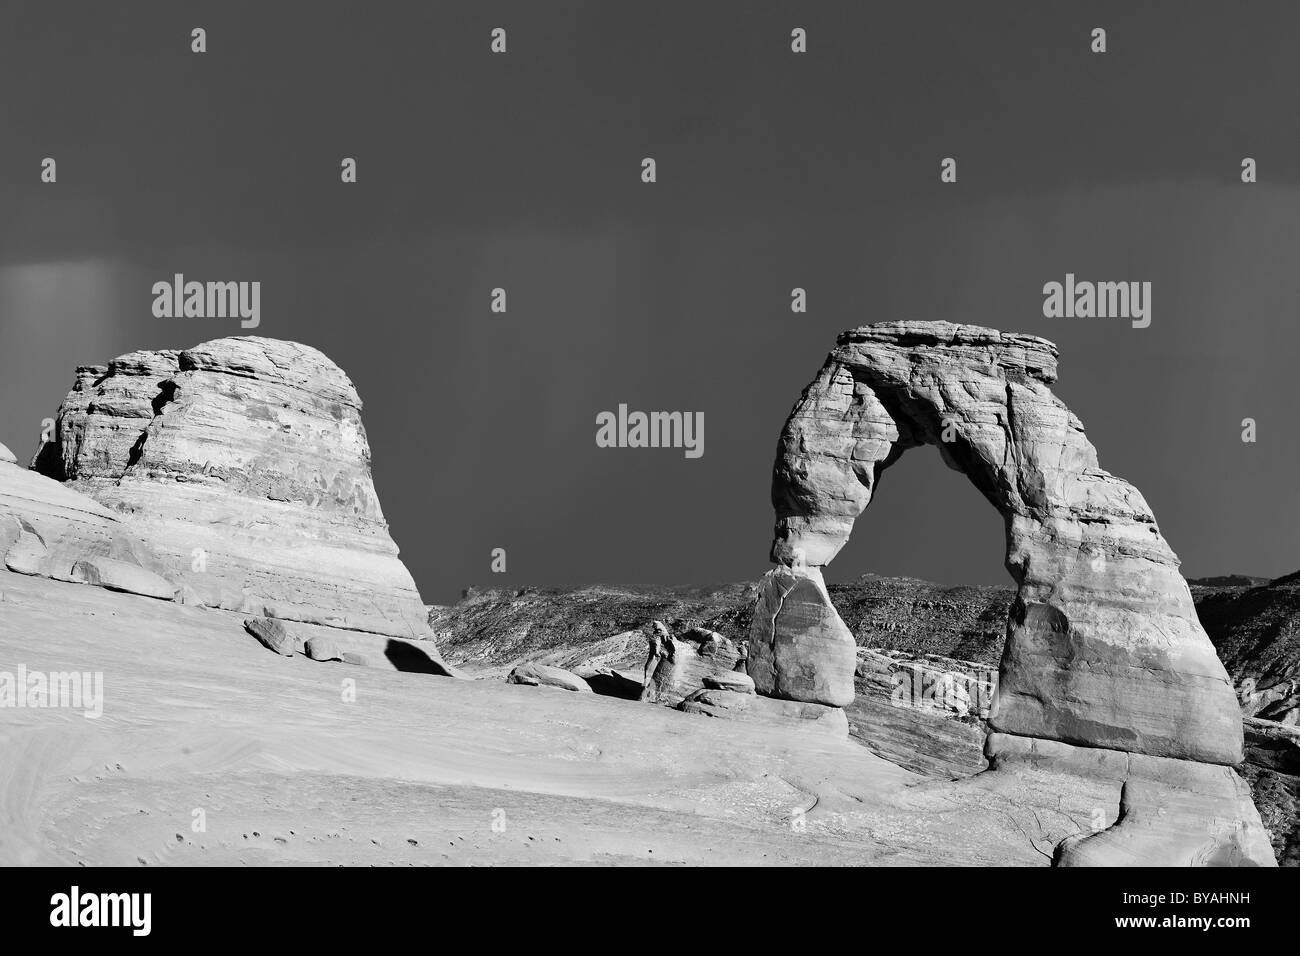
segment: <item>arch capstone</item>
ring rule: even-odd
[[[1007,641],[988,724],[993,733],[1231,766],[1242,761],[1242,720],[1229,678],[1199,622],[1188,587],[1146,501],[1134,486],[1102,469],[1080,421],[1050,389],[1057,375],[1057,348],[1046,339],[969,325],[911,321],[876,324],[846,331],[790,414],[779,439],[771,486],[776,523],[770,558],[777,566],[763,579],[751,633],[748,669],[760,694],[843,707],[853,700],[854,639],[828,598],[821,571],[846,544],[855,520],[870,503],[881,474],[909,448],[937,444],[946,464],[965,474],[1005,519],[1006,566],[1018,587],[1007,624]]]

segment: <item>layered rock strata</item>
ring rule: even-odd
[[[844,707],[853,697],[854,643],[822,584],[821,570],[847,542],[855,520],[870,502],[881,474],[910,447],[936,444],[946,465],[966,475],[1005,520],[1007,569],[1016,583],[996,692],[990,707],[987,756],[999,772],[1030,761],[1066,788],[1070,775],[1111,776],[1122,791],[1120,805],[1100,832],[1058,846],[1057,864],[1274,865],[1273,854],[1247,786],[1230,767],[1243,761],[1241,717],[1234,688],[1199,620],[1174,556],[1137,488],[1103,470],[1080,422],[1050,390],[1058,369],[1055,345],[1036,337],[942,322],[899,322],[846,331],[791,413],[780,436],[771,488],[777,523],[770,557],[778,567],[763,580],[751,625],[749,672],[760,695]]]
[[[725,676],[736,669],[743,659],[741,649],[723,635],[701,628],[692,628],[674,636],[662,622],[654,621],[645,629],[648,650],[641,700],[675,705],[691,694],[704,688],[706,679],[716,676]]]
[[[77,380],[58,413],[54,435],[36,454],[32,467],[98,502],[152,543],[167,576],[194,602],[255,615],[410,638],[428,637],[426,610],[390,536],[372,483],[369,446],[361,420],[361,400],[346,374],[320,352],[304,345],[258,337],[218,339],[184,351],[133,352],[104,366],[78,369]]]
[[[149,541],[129,524],[94,500],[44,476],[10,463],[0,461],[0,561],[9,571],[101,586],[171,600],[176,590],[174,583],[164,577],[165,567]]]
[[[765,580],[760,605],[773,613],[754,614],[749,670],[762,694],[841,705],[852,686],[851,637],[815,582],[847,541],[854,521],[870,501],[879,476],[910,447],[935,443],[947,463],[967,476],[1006,520],[1006,566],[1017,585],[990,723],[995,730],[1082,745],[1230,765],[1243,759],[1240,717],[1232,686],[1197,618],[1188,586],[1146,503],[1135,487],[1103,470],[1079,420],[1049,390],[1056,377],[1057,349],[1042,338],[941,322],[899,322],[846,331],[790,415],[779,441],[771,491],[777,519],[771,557],[779,567]]]

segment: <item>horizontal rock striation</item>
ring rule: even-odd
[[[361,419],[361,401],[347,375],[319,351],[300,344],[258,337],[218,339],[184,351],[133,352],[102,367],[84,367],[58,413],[54,437],[37,452],[32,467],[95,500],[151,541],[168,577],[199,603],[245,613],[404,637],[428,637],[426,610],[389,534],[371,478],[370,451]]]
[[[870,501],[880,474],[910,447],[935,443],[948,465],[964,473],[1005,519],[1006,565],[1017,585],[990,726],[1006,733],[1144,754],[1232,765],[1243,759],[1240,717],[1229,677],[1197,620],[1190,592],[1146,502],[1133,486],[1103,470],[1079,420],[1050,392],[1057,368],[1056,348],[1041,338],[943,322],[898,322],[846,331],[792,412],[780,436],[771,493],[777,518],[771,558],[791,574],[807,575],[831,561],[847,541],[854,521]],[[834,671],[819,677],[821,685],[838,687],[851,680],[851,657],[802,658],[783,651],[812,641],[803,602],[789,618],[780,610],[771,621],[755,613],[749,669],[761,693],[825,702],[823,695],[793,688],[810,680],[793,672],[815,660]]]

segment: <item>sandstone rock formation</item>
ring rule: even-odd
[[[125,519],[156,548],[164,576],[206,605],[253,614],[409,638],[429,637],[425,608],[388,532],[371,479],[370,451],[360,416],[361,402],[349,378],[319,351],[303,345],[258,337],[218,339],[181,352],[168,350],[133,352],[100,367],[83,368],[57,415],[54,436],[36,453],[33,468],[104,505],[101,513]]]
[[[0,558],[9,571],[101,586],[171,600],[177,588],[162,575],[165,567],[149,541],[133,526],[92,499],[50,479],[12,463],[0,462]]]
[[[846,543],[854,521],[870,501],[879,475],[911,446],[937,444],[947,464],[964,473],[1004,517],[1007,531],[1006,565],[1019,589],[1011,611],[998,694],[989,721],[1000,731],[1082,745],[1225,764],[1242,760],[1240,719],[1230,681],[1196,617],[1188,587],[1138,490],[1101,469],[1080,422],[1048,388],[1056,377],[1056,348],[1041,338],[941,322],[899,322],[846,331],[792,412],[780,437],[771,493],[778,518],[771,558],[781,566],[766,583],[764,598],[773,616],[755,614],[749,670],[761,694],[838,703],[851,680],[851,658],[826,649],[843,643],[837,619],[817,637],[804,599],[787,613],[777,583],[783,575],[813,577]],[[826,613],[817,595],[816,614]]]
[[[113,590],[137,594],[164,600],[172,600],[176,589],[173,585],[161,576],[128,562],[105,557],[93,557],[77,561],[73,566],[70,577],[73,581],[94,585]]]
[[[1248,785],[1229,768],[1205,763],[1094,748],[1080,748],[1058,742],[996,734],[989,737],[988,749],[994,770],[1006,772],[1017,762],[1043,762],[1059,773],[1071,768],[1076,773],[1115,781],[1120,787],[1119,815],[1114,824],[1099,831],[1064,840],[1055,848],[1055,866],[1230,866],[1253,865],[1274,860],[1267,834],[1252,803]]]
[[[290,629],[282,621],[266,618],[256,618],[245,621],[245,628],[265,646],[276,653],[286,657],[293,657],[298,641]]]
[[[510,683],[532,686],[550,686],[581,693],[591,693],[592,689],[583,679],[570,672],[558,667],[530,662],[526,662],[516,667],[507,678]]]
[[[1041,338],[942,322],[899,322],[846,331],[791,413],[778,443],[771,493],[777,519],[771,558],[779,567],[765,578],[751,626],[749,670],[759,693],[797,701],[845,705],[853,696],[853,642],[821,583],[821,571],[847,542],[854,521],[870,502],[881,474],[910,447],[935,443],[947,465],[965,474],[1005,519],[1007,568],[1016,583],[997,688],[989,714],[989,758],[1004,769],[1023,759],[1049,764],[1063,775],[1116,767],[1124,798],[1113,827],[1058,850],[1058,863],[1273,864],[1273,854],[1246,786],[1229,767],[1243,760],[1241,720],[1233,687],[1197,617],[1190,590],[1138,490],[1103,470],[1080,422],[1048,388],[1056,377],[1056,348]]]
[[[694,692],[703,688],[705,677],[734,671],[743,658],[735,644],[721,634],[701,628],[692,628],[674,637],[663,622],[654,621],[645,629],[648,651],[642,700],[675,705]]]
[[[852,702],[854,695],[853,677],[856,660],[856,642],[831,603],[819,568],[779,567],[766,575],[760,585],[760,594],[751,626],[749,672],[760,691],[776,697],[842,707]]]
[[[342,661],[344,657],[333,640],[323,636],[314,636],[304,641],[304,654],[310,659],[316,661]]]

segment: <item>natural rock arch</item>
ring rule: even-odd
[[[749,671],[761,694],[843,707],[853,699],[854,640],[829,600],[820,572],[847,542],[854,520],[870,502],[879,474],[909,448],[934,443],[950,466],[964,473],[1002,514],[1006,529],[1006,566],[1018,586],[989,725],[995,732],[1136,753],[1234,765],[1242,759],[1241,719],[1232,685],[1199,621],[1175,557],[1137,488],[1103,470],[1080,422],[1048,387],[1056,379],[1057,348],[1042,338],[944,322],[898,322],[846,331],[793,410],[780,436],[771,492],[777,519],[771,558],[779,566],[764,579],[751,633]]]

